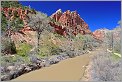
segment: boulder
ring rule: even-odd
[[[2,75],[1,77],[1,81],[9,81],[10,80],[10,76],[8,75]]]
[[[16,67],[14,66],[9,66],[6,68],[8,71],[12,71],[16,69]]]
[[[52,56],[49,58],[50,64],[55,64],[61,61],[62,60],[67,59],[69,57],[67,55],[62,53],[62,54],[61,56],[61,52],[60,55],[56,55]]]
[[[26,74],[27,73],[29,72],[32,71],[32,68],[28,66],[26,66],[24,70]]]

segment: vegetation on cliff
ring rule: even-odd
[[[28,7],[23,6],[17,1],[3,1],[1,2],[2,10],[2,20],[1,24],[2,30],[2,36],[1,41],[2,45],[2,58],[1,62],[2,76],[2,80],[10,80],[15,78],[21,75],[22,74],[27,73],[33,70],[40,69],[38,68],[49,66],[58,62],[64,59],[71,58],[81,55],[85,53],[89,53],[89,52],[94,50],[99,47],[104,46],[104,49],[112,51],[112,53],[109,53],[109,56],[107,55],[106,51],[102,51],[106,53],[98,53],[97,57],[94,58],[92,68],[96,68],[94,69],[90,69],[95,73],[91,73],[93,82],[96,78],[97,76],[97,80],[108,81],[113,80],[118,80],[121,78],[115,77],[115,79],[113,75],[117,75],[118,73],[119,72],[113,73],[113,69],[111,69],[111,67],[116,68],[116,64],[118,66],[117,71],[120,71],[120,68],[118,62],[113,65],[112,61],[109,57],[114,58],[116,56],[113,54],[117,53],[120,54],[120,48],[121,50],[120,41],[120,29],[119,27],[113,30],[105,30],[105,36],[102,40],[96,39],[94,37],[90,31],[87,24],[83,23],[83,25],[77,25],[73,28],[77,28],[79,30],[73,29],[75,30],[71,29],[73,26],[70,27],[66,19],[65,21],[67,26],[64,27],[60,26],[63,19],[64,15],[63,14],[62,20],[60,19],[61,22],[56,21],[45,14],[41,12],[35,10]],[[99,73],[99,69],[106,67],[106,65],[109,69],[105,68],[103,71],[101,71],[105,73]],[[67,35],[66,36],[62,36],[61,32],[62,33]],[[83,20],[80,19],[80,22],[84,22]],[[81,28],[81,26],[83,26],[86,28]],[[78,31],[77,34],[73,32]],[[101,54],[105,54],[103,55],[101,57]],[[100,64],[98,65],[96,67],[96,64]],[[83,29],[87,29],[88,30],[83,30]],[[110,67],[109,65],[105,64],[110,64]],[[111,75],[113,76],[109,76],[109,74]],[[68,10],[67,13],[69,12]]]

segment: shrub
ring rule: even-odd
[[[20,47],[17,49],[17,54],[23,57],[27,56],[30,51],[31,47],[32,46],[26,43],[22,43],[18,46]]]
[[[62,40],[67,38],[63,38],[65,37],[57,33],[52,34],[55,36],[53,37],[60,38],[58,39]]]
[[[16,57],[4,56],[2,56],[1,59],[1,66],[5,66],[12,65],[15,64],[13,63],[17,61]]]
[[[83,52],[87,50],[91,50],[95,47],[98,47],[99,45],[99,44],[96,39],[95,39],[90,35],[84,35],[78,34],[78,36],[77,34],[75,38],[74,36],[74,38],[70,40],[66,39],[64,39],[62,45],[60,45],[60,49],[64,52],[65,52],[71,57],[72,57],[82,54],[82,52]]]
[[[82,41],[73,41],[65,40],[67,41],[63,41],[63,42],[60,46],[61,51],[66,53],[69,57],[73,57],[80,54],[81,53],[78,53],[79,50],[82,51],[82,44],[83,46]]]
[[[92,37],[94,36],[88,35],[77,35],[76,40],[79,40],[79,42],[82,41],[83,47],[82,45],[83,50],[90,49],[91,51],[94,47],[98,47],[99,45],[99,44],[97,40]]]
[[[49,55],[58,55],[60,51],[60,49],[59,49],[59,45],[54,44],[53,40],[55,41],[56,40],[57,40],[56,37],[52,33],[42,34],[42,36],[41,36],[41,44],[40,44],[40,55],[41,57],[49,56]],[[52,36],[53,36],[53,40],[52,40]],[[55,39],[55,40],[54,40]]]
[[[2,37],[1,40],[1,53],[2,51],[3,55],[8,54],[15,54],[16,53],[16,49],[15,45],[13,41],[11,41],[11,39],[6,37]]]
[[[112,54],[108,53],[104,51],[102,51],[98,53],[97,52],[96,56],[94,56],[90,65],[91,66],[89,70],[88,70],[91,77],[89,80],[92,81],[122,81],[122,77],[121,79],[122,75],[122,71],[121,73],[122,69],[121,70],[122,66],[122,61],[118,60],[118,61],[112,59]]]

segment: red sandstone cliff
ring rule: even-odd
[[[60,32],[61,29],[62,30],[64,30],[64,31],[61,31],[63,33],[59,33],[62,34],[66,34],[65,31],[64,28],[65,29],[72,29],[73,31],[71,32],[75,35],[79,34],[77,33],[86,34],[91,34],[91,30],[90,32],[88,24],[80,17],[80,15],[76,12],[78,11],[73,11],[67,10],[67,11],[63,13],[61,10],[61,9],[58,10],[53,14],[50,16],[54,21],[55,22],[57,22],[61,25],[57,26],[55,23],[53,24],[51,23],[52,26],[59,29],[55,30],[58,32]]]
[[[27,22],[28,16],[26,16],[30,13],[34,14],[35,13],[36,15],[36,12],[32,11],[29,9],[25,9],[25,10],[21,8],[16,8],[12,7],[10,8],[1,8],[2,12],[3,11],[6,18],[6,19],[12,21],[10,20],[14,20],[15,14],[16,13],[18,17],[22,20],[24,24],[24,28],[29,27],[27,26]],[[11,15],[10,13],[11,11]]]
[[[67,12],[62,13],[61,9],[58,10],[53,14],[50,16],[54,21],[60,23],[60,25],[58,25],[55,23],[50,22],[50,25],[54,27],[54,31],[62,35],[66,36],[69,31],[69,29],[72,29],[72,34],[77,35],[78,33],[85,34],[91,34],[91,30],[90,32],[88,24],[80,17],[80,16],[76,11],[72,11],[72,12],[69,10],[65,11]],[[5,15],[8,20],[13,20],[14,16],[15,11],[16,12],[21,20],[23,20],[24,26],[24,27],[21,31],[29,30],[29,29],[25,27],[29,27],[27,25],[27,14],[30,13],[35,13],[29,10],[28,9],[24,10],[21,8],[2,8],[2,11],[3,10]],[[10,15],[9,12],[13,13]]]
[[[54,27],[54,32],[56,32],[62,35],[66,36],[69,33],[67,32],[72,32],[72,34],[77,35],[79,33],[84,35],[85,34],[92,34],[92,33],[89,29],[89,27],[87,23],[83,20],[77,12],[78,11],[72,11],[68,10],[64,12],[60,11],[62,10],[60,9],[58,10],[50,16],[53,20],[54,21],[49,23],[49,24]],[[23,20],[24,24],[24,28],[23,28],[19,31],[23,33],[26,34],[26,31],[33,31],[30,26],[29,28],[27,24],[28,13],[35,13],[29,10],[28,9],[24,10],[21,8],[2,8],[2,11],[3,10],[5,15],[8,20],[13,20],[14,16],[15,11],[16,12],[21,20]],[[104,36],[103,32],[99,31],[95,31],[94,33],[93,31],[93,35],[96,39],[100,39],[103,38],[103,34]],[[10,16],[9,14],[10,10],[12,14]],[[58,24],[56,23],[57,21],[58,23]],[[71,31],[68,30],[73,30]]]

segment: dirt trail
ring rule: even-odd
[[[41,69],[33,71],[29,73],[22,75],[17,78],[11,81],[76,81],[80,80],[83,76],[86,68],[84,67],[87,66],[90,60],[90,57],[96,53],[100,51],[100,49],[97,49],[97,50],[90,52],[90,53],[75,57],[76,58],[70,58],[62,61],[56,64],[52,65],[49,67],[45,67]]]

